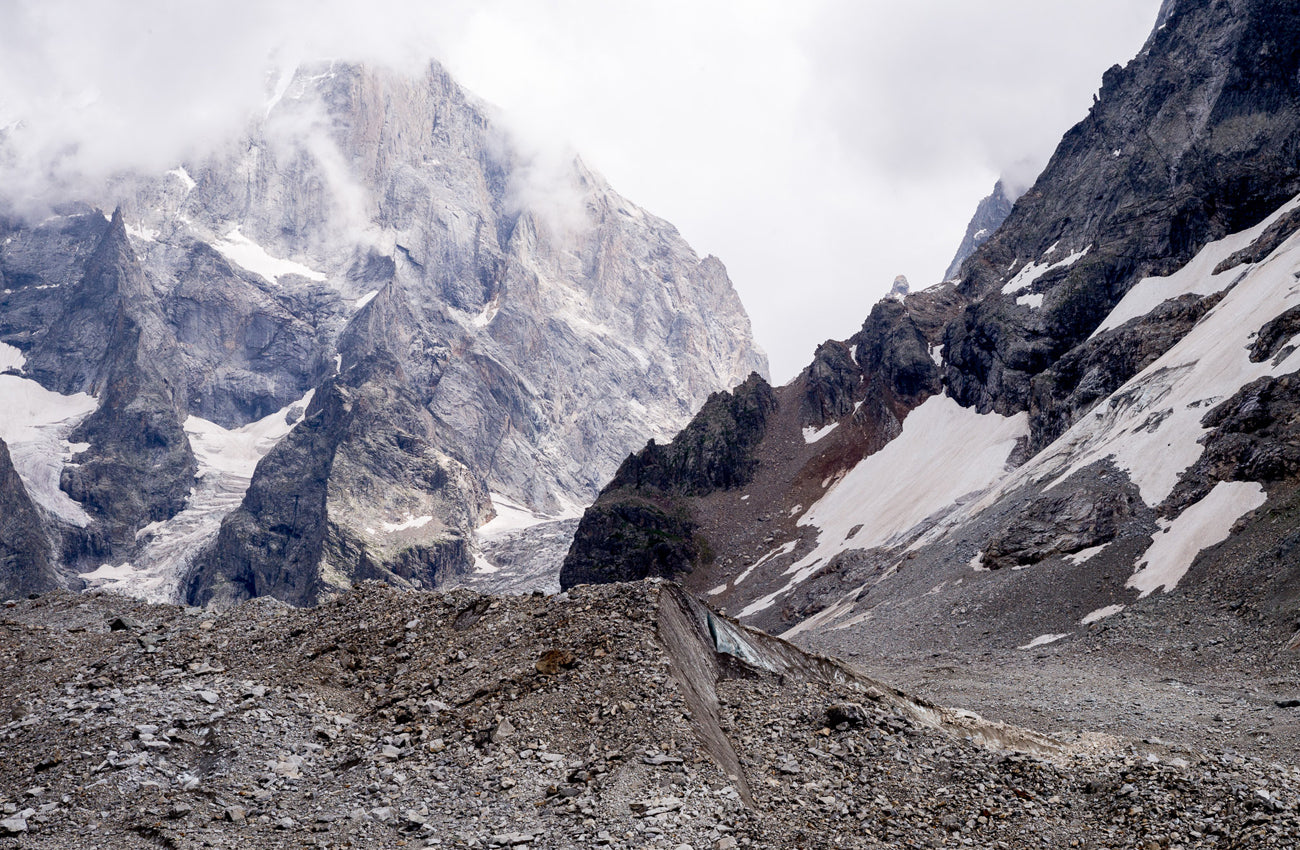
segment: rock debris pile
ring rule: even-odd
[[[560,596],[490,597],[467,591],[419,594],[368,583],[313,610],[255,599],[223,614],[140,603],[111,595],[52,593],[0,611],[0,847],[405,847],[816,848],[827,847],[1126,848],[1293,847],[1300,828],[1296,807],[1300,770],[1218,752],[1165,759],[1113,738],[1070,744],[909,699],[839,662],[812,656],[709,611],[673,584],[650,582],[574,589]]]

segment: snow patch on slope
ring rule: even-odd
[[[1262,485],[1254,482],[1220,482],[1205,497],[1185,510],[1162,530],[1152,536],[1153,543],[1139,560],[1139,570],[1127,581],[1127,586],[1139,590],[1141,599],[1162,586],[1167,593],[1175,588],[1200,552],[1227,539],[1234,523],[1241,517],[1264,504],[1266,496]]]
[[[1300,260],[1300,238],[1293,236],[1265,261],[1250,268],[1228,294],[1180,342],[1127,383],[1026,466],[1026,472],[1037,480],[1052,477],[1051,487],[1094,462],[1109,459],[1128,473],[1149,505],[1156,506],[1167,497],[1185,470],[1198,460],[1205,448],[1198,442],[1207,430],[1199,424],[1206,412],[1255,379],[1296,370],[1300,360],[1295,354],[1276,366],[1269,361],[1250,363],[1247,348],[1253,336],[1265,323],[1300,302],[1300,283],[1294,275]],[[1206,262],[1192,261],[1203,270]]]
[[[433,519],[432,515],[423,515],[418,517],[408,516],[405,520],[396,523],[382,522],[381,526],[386,533],[392,533],[421,528],[430,523]]]
[[[294,261],[273,257],[261,246],[243,235],[237,227],[227,233],[225,237],[213,242],[212,246],[228,260],[270,281],[278,282],[280,277],[287,275],[298,275],[317,282],[326,280],[326,275]]]
[[[820,531],[816,547],[784,572],[793,576],[786,586],[750,604],[741,613],[742,618],[762,611],[825,564],[831,557],[847,549],[867,549],[906,542],[907,533],[936,513],[961,504],[1006,476],[1006,462],[1018,440],[1028,433],[1028,414],[1004,417],[995,414],[981,415],[944,396],[933,396],[907,415],[901,434],[883,448],[860,462],[799,519],[799,526],[812,526]]]
[[[138,531],[136,537],[146,544],[134,563],[105,564],[81,576],[91,586],[107,588],[148,601],[169,603],[178,601],[180,581],[195,554],[218,533],[222,520],[242,502],[258,462],[295,427],[300,418],[289,414],[295,408],[306,409],[315,391],[310,391],[300,400],[262,419],[236,429],[228,429],[196,416],[188,416],[184,426],[198,465],[197,482],[185,509],[167,521],[151,523]]]
[[[1133,319],[1146,315],[1165,301],[1189,294],[1204,296],[1222,291],[1244,274],[1241,268],[1231,269],[1217,275],[1213,271],[1223,260],[1252,243],[1275,221],[1300,204],[1300,197],[1287,204],[1256,226],[1207,245],[1187,264],[1169,277],[1143,279],[1129,291],[1093,333],[1093,337],[1107,330],[1119,327]]]
[[[1103,619],[1117,614],[1122,612],[1126,606],[1119,604],[1114,604],[1097,609],[1089,613],[1080,621],[1082,625],[1090,625]]]
[[[812,444],[819,441],[828,435],[838,427],[839,422],[833,422],[819,429],[810,426],[802,429],[802,434],[806,444]]]
[[[733,582],[733,586],[738,586],[748,578],[753,572],[756,569],[775,558],[789,554],[796,548],[798,541],[789,541],[781,546],[773,549],[765,554],[742,572]]]
[[[1054,263],[1038,262],[1028,264],[1009,281],[1004,286],[1001,292],[1005,295],[1010,295],[1018,293],[1030,287],[1042,276],[1054,270],[1071,266],[1088,253],[1090,247],[1074,253],[1061,260]],[[1056,247],[1054,244],[1043,256],[1050,256],[1054,251]]]
[[[197,185],[196,181],[192,178],[184,167],[182,166],[167,172],[169,175],[174,176],[181,181],[187,192],[194,189]]]
[[[199,478],[214,473],[251,478],[257,464],[297,423],[288,421],[290,413],[295,407],[305,411],[314,394],[314,389],[293,404],[262,419],[236,429],[226,429],[217,424],[196,416],[189,416],[184,424],[199,466]]]
[[[1063,556],[1065,560],[1074,565],[1079,565],[1089,560],[1097,555],[1105,549],[1110,544],[1103,544],[1101,545],[1087,548],[1071,554]]]
[[[1017,647],[1019,650],[1029,650],[1056,642],[1070,636],[1070,633],[1062,633],[1058,634],[1047,634],[1036,637],[1027,644]]]
[[[81,420],[97,408],[98,401],[85,393],[65,396],[45,389],[33,380],[7,374],[0,376],[0,438],[8,445],[14,467],[33,501],[62,520],[78,527],[85,527],[91,520],[81,506],[59,488],[62,470],[74,451],[88,448],[85,444],[74,446],[65,439]]]

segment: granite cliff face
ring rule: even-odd
[[[1003,180],[998,180],[991,193],[980,201],[955,254],[944,275],[944,280],[952,280],[958,277],[963,263],[996,232],[1009,215],[1016,198],[1009,195]]]
[[[6,508],[0,519],[0,594],[10,598],[41,592],[57,585],[58,580],[51,542],[43,533],[43,524],[38,510],[30,498],[19,475],[13,465],[8,446],[0,439],[0,504]]]
[[[827,649],[897,655],[1036,647],[1102,627],[1127,608],[1179,624],[1203,617],[1207,606],[1231,601],[1272,638],[1293,633],[1297,586],[1293,567],[1296,465],[1289,443],[1294,423],[1300,213],[1300,9],[1270,0],[1167,3],[1146,46],[1127,66],[1111,68],[1087,117],[1067,133],[1038,182],[1017,201],[1004,222],[945,283],[879,303],[856,336],[820,345],[810,366],[789,385],[770,390],[775,403],[761,437],[745,451],[747,478],[719,491],[691,495],[683,479],[635,488],[616,478],[584,517],[565,566],[610,563],[611,539],[621,541],[623,564],[638,559],[646,538],[633,527],[605,533],[618,506],[674,492],[674,518],[693,531],[693,556],[673,562],[673,575],[750,622]]]
[[[721,262],[696,256],[671,225],[627,202],[575,157],[550,157],[527,150],[436,64],[416,78],[359,65],[332,62],[283,76],[267,109],[240,136],[162,176],[130,175],[102,192],[119,206],[110,221],[90,207],[62,209],[40,224],[5,218],[0,235],[0,342],[24,388],[92,401],[69,419],[41,407],[0,433],[55,441],[72,462],[57,465],[44,532],[61,539],[56,559],[90,582],[164,600],[231,601],[263,593],[305,605],[365,577],[428,587],[468,573],[478,554],[477,528],[507,506],[527,524],[575,515],[646,434],[671,435],[713,393],[767,367]]]

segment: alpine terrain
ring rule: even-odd
[[[853,338],[823,343],[797,379],[778,388],[757,377],[710,399],[696,419],[668,443],[656,439],[628,458],[582,521],[561,573],[561,585],[669,576],[743,620],[813,649],[865,659],[873,669],[934,698],[1048,728],[1136,728],[1161,739],[1231,740],[1261,752],[1296,751],[1284,705],[1296,704],[1300,642],[1300,453],[1296,430],[1300,408],[1300,7],[1270,0],[1171,1],[1138,57],[1107,72],[1088,115],[1066,134],[1041,176],[951,280],[877,304]],[[1238,725],[1222,709],[1240,700],[1260,711]]]
[[[424,588],[506,574],[515,585],[551,587],[576,516],[646,433],[673,434],[711,393],[767,368],[721,262],[697,257],[672,227],[621,197],[576,158],[557,164],[519,148],[488,108],[468,96],[437,64],[415,79],[367,66],[332,62],[282,76],[264,113],[212,154],[159,175],[127,175],[101,191],[116,211],[75,204],[32,213],[30,199],[11,204],[0,233],[0,596],[96,585],[159,601],[227,604],[258,595],[309,605],[364,578]]]
[[[720,261],[698,258],[671,227],[621,198],[576,158],[557,168],[522,148],[436,64],[419,79],[340,61],[288,74],[244,135],[163,175],[127,175],[82,206],[13,206],[0,229],[0,688],[0,848],[255,848],[902,848],[1215,850],[1300,847],[1300,5],[1282,0],[1167,0],[1140,55],[1108,71],[1088,115],[1067,133],[1035,184],[1014,200],[1001,183],[979,208],[947,280],[915,292],[903,275],[850,339],[825,341],[795,380],[774,388]]]

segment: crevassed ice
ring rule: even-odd
[[[297,425],[298,419],[291,423],[288,414],[293,407],[308,407],[314,392],[310,390],[303,398],[264,418],[235,429],[227,429],[198,416],[188,416],[184,426],[198,465],[196,485],[184,509],[168,520],[151,524],[137,532],[137,539],[146,543],[134,562],[104,565],[80,576],[91,586],[110,588],[118,592],[155,602],[176,602],[179,598],[180,578],[196,552],[218,533],[222,520],[242,502],[258,462]]]
[[[74,450],[65,438],[81,420],[97,408],[99,401],[83,393],[66,396],[45,389],[33,380],[9,374],[0,375],[0,398],[5,401],[0,407],[0,437],[8,446],[13,464],[29,495],[34,502],[70,524],[83,527],[89,523],[89,517],[81,506],[60,489],[59,482],[64,465]]]

